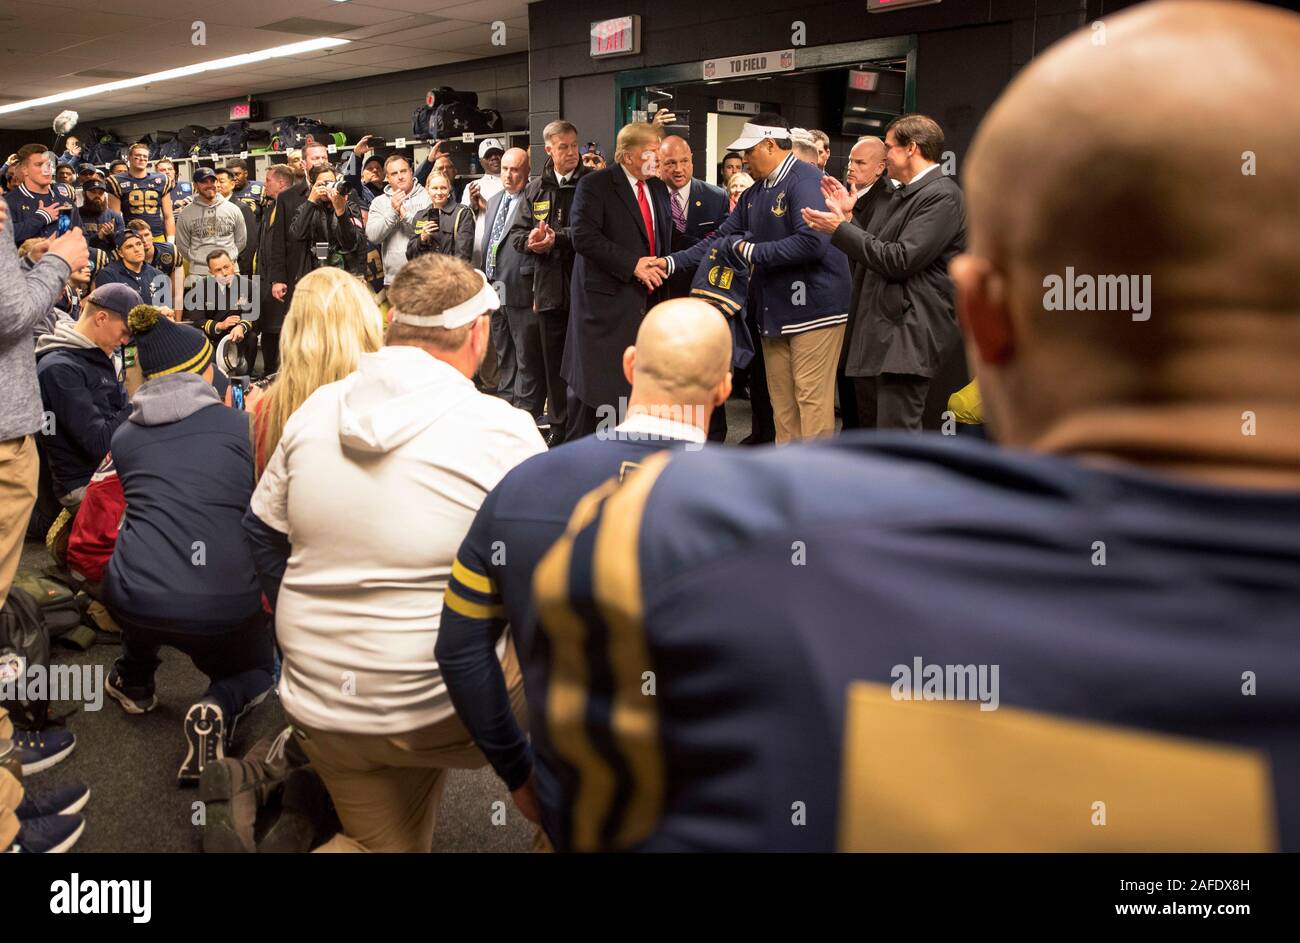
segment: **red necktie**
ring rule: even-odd
[[[656,256],[653,219],[649,203],[645,191],[644,181],[638,180],[637,185],[638,200],[644,224],[647,232],[649,255]]]

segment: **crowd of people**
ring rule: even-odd
[[[1225,770],[1224,743],[1266,757],[1262,791],[1219,796],[1227,804],[1271,801],[1268,842],[1297,848],[1295,578],[1300,558],[1300,413],[1285,370],[1295,364],[1295,189],[1232,172],[1239,141],[1292,155],[1299,123],[1264,119],[1294,110],[1279,74],[1257,84],[1251,70],[1298,68],[1276,52],[1300,40],[1294,15],[1189,4],[1148,7],[1113,18],[1103,64],[1080,34],[1029,65],[983,121],[959,181],[941,165],[944,132],[932,117],[908,113],[850,148],[844,181],[825,173],[832,142],[768,112],[750,118],[722,161],[722,188],[697,179],[689,142],[650,122],[620,128],[610,162],[565,119],[544,127],[545,166],[533,174],[527,150],[481,141],[482,175],[458,192],[455,160],[439,145],[420,165],[361,140],[337,167],[314,141],[254,182],[242,162],[198,172],[181,200],[173,166],[137,147],[111,176],[33,143],[10,161],[0,219],[0,599],[11,585],[30,517],[72,579],[102,604],[122,643],[106,691],[131,716],[154,710],[161,647],[182,651],[211,682],[185,714],[177,775],[208,802],[205,850],[428,851],[448,771],[492,765],[546,850],[787,850],[1040,842],[1042,847],[1199,846],[1196,825],[1176,808],[1090,835],[1087,801],[1064,819],[1023,805],[1023,791],[981,770],[980,750],[1031,749],[1086,781],[1132,727],[1147,740],[1142,787],[1183,795],[1157,760],[1177,747],[1206,769]],[[81,833],[84,786],[43,795],[0,767],[0,847],[63,851]],[[1044,276],[1067,268],[1156,274],[1160,327],[1115,311],[1045,312]],[[921,662],[1001,668],[1001,687],[976,715],[906,713],[891,672]],[[940,363],[962,346],[981,384],[953,399],[964,417],[993,423],[999,444],[919,434]],[[0,720],[22,774],[40,773],[74,748],[69,730],[19,730]],[[1174,127],[1207,104],[1220,96],[1225,129],[1186,149],[1142,143],[1133,128]],[[753,443],[830,439],[809,449],[727,449],[726,402],[743,381],[754,409]],[[299,822],[255,840],[256,818],[279,789],[289,809],[338,818],[323,843]],[[290,726],[234,756],[236,724],[274,690]],[[957,802],[1004,828],[960,825],[905,771],[923,756]],[[1239,42],[1270,52],[1206,90],[1187,71]],[[1143,150],[1144,173],[1107,161],[1116,139]],[[1248,250],[1218,238],[1224,224],[1249,219],[1257,236]],[[1249,291],[1214,280],[1246,266]],[[1238,693],[1242,671],[1260,672],[1259,692]],[[1242,408],[1259,417],[1259,434],[1243,432]]]

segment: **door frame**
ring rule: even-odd
[[[795,47],[796,72],[805,69],[855,65],[867,60],[906,57],[906,68],[903,113],[913,113],[916,109],[916,84],[917,38],[916,34],[810,47]],[[646,86],[675,85],[690,83],[706,84],[701,75],[701,62],[697,61],[621,72],[615,74],[615,111],[620,127],[631,122],[636,108],[636,91]],[[775,76],[791,73],[769,73]]]

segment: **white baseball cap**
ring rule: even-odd
[[[745,123],[740,137],[727,146],[726,150],[742,151],[750,149],[763,140],[768,138],[787,139],[791,137],[790,131],[786,128]]]
[[[489,138],[482,141],[479,147],[478,154],[480,159],[485,158],[490,151],[495,150],[504,153],[505,148],[498,139]]]

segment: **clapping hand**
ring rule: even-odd
[[[857,193],[856,183],[851,190],[847,190],[839,180],[832,176],[827,175],[822,178],[821,186],[828,210],[837,213],[847,221],[851,216]]]
[[[820,211],[805,207],[801,211],[804,222],[812,229],[819,233],[828,235],[833,234],[840,224],[846,221],[838,212]]]
[[[535,229],[530,232],[527,243],[528,251],[539,254],[545,254],[553,248],[556,238],[555,231],[548,226],[544,221],[540,221]]]

